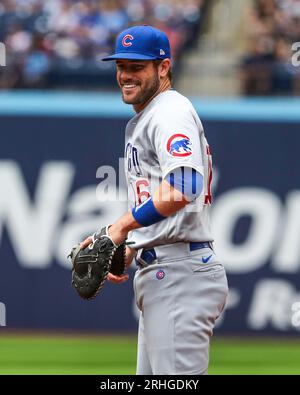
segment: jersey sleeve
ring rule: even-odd
[[[157,155],[163,178],[164,178],[173,170],[179,167],[188,167],[194,169],[198,172],[203,175],[203,160],[201,150],[200,135],[201,131],[194,118],[192,113],[187,109],[175,111],[173,113],[160,111],[153,120],[152,134],[152,141]]]

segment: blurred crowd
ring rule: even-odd
[[[109,75],[113,75],[112,65],[100,60],[104,55],[113,51],[116,35],[122,30],[132,25],[143,24],[151,24],[165,31],[170,38],[173,56],[175,62],[180,59],[180,55],[191,43],[201,24],[203,8],[206,0],[0,0],[0,41],[5,43],[7,52],[6,67],[0,68],[0,88],[50,88],[54,86],[69,85],[86,87],[90,85],[95,88],[111,81]]]
[[[292,62],[293,53],[292,48],[293,43],[300,42],[300,0],[253,0],[253,6],[248,13],[246,25],[249,42],[249,51],[242,63],[242,73],[243,93],[247,95],[287,95],[300,94],[300,67],[295,67]]]

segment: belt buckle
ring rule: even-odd
[[[137,266],[144,267],[148,266],[147,265],[147,264],[141,257],[143,250],[144,249],[139,249],[138,251],[135,260],[136,258],[136,262]]]
[[[148,249],[150,250],[145,249],[141,248],[143,249],[138,250],[136,257],[136,261],[138,262],[138,266],[145,267],[147,267],[153,264],[157,259],[156,253],[154,249]],[[153,258],[152,260],[147,262],[142,256],[145,253],[149,253],[151,258]]]
[[[190,251],[196,251],[205,248],[211,248],[209,249],[213,250],[213,243],[211,242],[191,242],[190,245]]]

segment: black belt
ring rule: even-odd
[[[150,249],[143,249],[142,253],[141,253],[140,257],[147,265],[151,265],[157,258],[157,256],[154,248]],[[191,242],[189,243],[190,247],[190,252],[198,250],[205,248],[209,248],[212,249],[212,243],[210,242]]]

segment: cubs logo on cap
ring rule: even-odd
[[[175,157],[187,157],[192,155],[192,143],[189,137],[183,134],[173,134],[169,139],[167,143],[167,150],[169,154]]]
[[[128,34],[124,36],[122,40],[122,44],[125,48],[126,47],[132,46],[132,42],[130,41],[134,40],[134,37],[132,35]]]
[[[169,39],[165,33],[160,30],[148,25],[141,26],[135,26],[125,30],[126,31],[121,32],[116,41],[115,54],[106,57],[101,60],[105,61],[121,59],[142,60],[151,60],[171,58]]]

